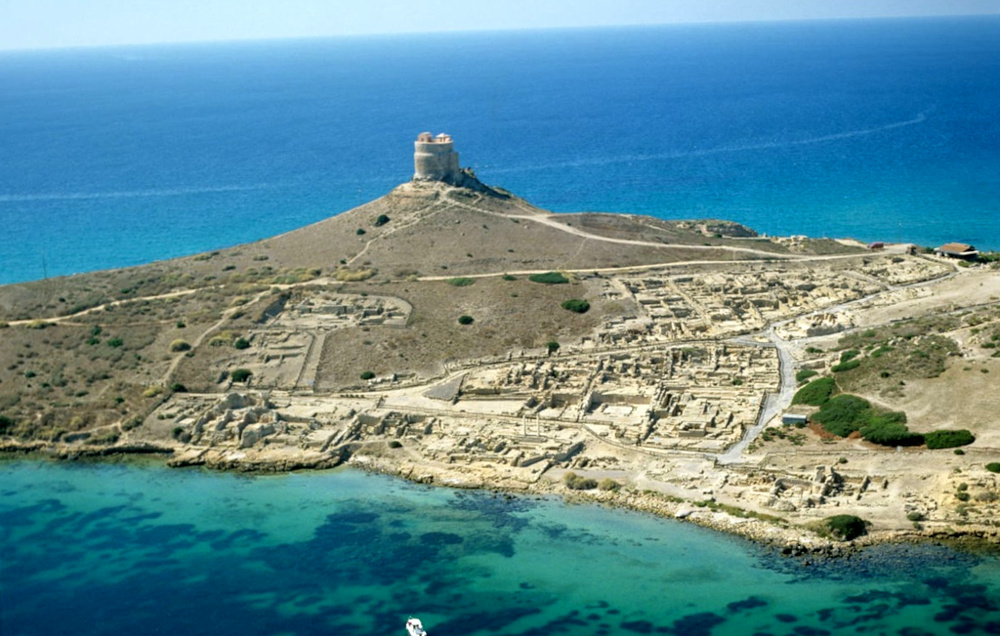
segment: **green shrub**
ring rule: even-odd
[[[119,338],[112,338],[107,340],[106,344],[110,347],[115,348],[121,347],[123,345],[123,341]]]
[[[805,382],[807,380],[818,374],[818,372],[812,369],[802,369],[796,373],[796,381],[799,383]]]
[[[0,416],[0,434],[6,434],[14,429],[15,425],[15,421],[11,418],[6,416]]]
[[[865,440],[876,444],[888,446],[913,446],[922,444],[925,436],[909,431],[906,425],[907,418],[904,412],[886,412],[870,409],[866,414],[867,422],[861,425],[859,430]]]
[[[914,511],[907,514],[907,520],[913,522],[917,522],[924,521],[926,518],[924,514],[918,511]]]
[[[617,492],[622,486],[616,481],[610,478],[606,478],[601,480],[598,486],[599,489],[605,491],[613,491]]]
[[[811,382],[797,391],[793,399],[793,404],[806,404],[816,406],[821,406],[828,401],[836,388],[836,381],[831,377],[823,377]]]
[[[837,373],[849,371],[858,368],[862,362],[859,360],[849,360],[849,361],[838,364],[831,367],[831,371]]]
[[[963,429],[958,430],[943,430],[927,433],[924,437],[928,449],[938,449],[953,448],[970,444],[976,440],[974,436],[970,431]]]
[[[163,387],[156,385],[151,385],[145,389],[142,393],[143,397],[150,398],[155,397],[159,395],[163,392]]]
[[[187,351],[191,349],[191,345],[186,341],[182,339],[176,339],[171,342],[170,347],[170,351],[175,352],[180,352]]]
[[[474,321],[474,317],[467,315],[463,315],[458,318],[459,324],[464,325],[471,325]]]
[[[361,236],[366,234],[366,230],[365,230],[362,228],[358,228],[356,231],[356,235]]]
[[[513,281],[517,280],[517,277],[507,274],[502,275],[502,280],[507,281]]]
[[[240,337],[234,341],[232,346],[237,349],[242,350],[246,349],[250,347],[250,342],[246,338]]]
[[[581,314],[586,313],[590,308],[590,304],[588,301],[581,299],[571,299],[562,302],[561,307],[566,310]]]
[[[91,435],[88,441],[95,444],[114,444],[119,440],[120,434],[114,430],[108,430]]]
[[[851,540],[865,534],[869,523],[859,517],[852,515],[836,515],[822,520],[822,528],[832,537],[838,540],[845,541]]]
[[[985,468],[989,471],[995,473],[1000,473],[1000,462],[992,462],[985,465]]]
[[[457,277],[446,280],[446,282],[450,285],[458,287],[470,286],[476,282],[474,278],[461,277]]]
[[[243,368],[237,368],[231,372],[230,376],[234,383],[235,382],[244,383],[248,381],[253,374],[250,370]]]
[[[551,354],[559,350],[561,344],[556,341],[549,341],[546,345],[547,350],[549,354]]]
[[[840,362],[842,363],[847,362],[855,358],[860,355],[860,351],[856,349],[851,349],[842,352],[840,356]]]
[[[598,487],[598,483],[595,479],[582,477],[573,472],[567,472],[564,477],[564,482],[567,488],[574,490],[589,490]]]
[[[548,272],[541,274],[534,274],[529,276],[529,280],[533,282],[547,284],[564,284],[569,283],[569,279],[560,273],[558,272]]]
[[[376,219],[373,224],[376,227],[380,227],[388,223],[392,219],[384,214],[380,214]]]
[[[173,383],[170,387],[170,391],[176,393],[183,393],[188,391],[184,384],[178,383]]]
[[[360,374],[360,379],[366,381],[375,378],[375,373],[371,371],[366,371]]]
[[[826,431],[844,438],[860,428],[861,424],[865,422],[865,411],[870,408],[870,403],[862,398],[847,394],[841,394],[830,399],[823,405],[820,411],[813,415],[813,419],[821,423]]]

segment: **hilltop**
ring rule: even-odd
[[[0,287],[0,355],[0,414],[6,449],[45,451],[61,456],[138,452],[164,453],[173,464],[248,470],[278,470],[352,462],[421,481],[531,491],[570,490],[774,540],[836,512],[851,511],[875,523],[875,530],[950,533],[963,524],[985,533],[1000,490],[985,465],[995,460],[998,432],[980,415],[990,399],[975,392],[944,415],[933,402],[1000,371],[989,345],[1000,337],[997,276],[986,267],[956,268],[951,262],[896,246],[875,253],[852,241],[761,236],[747,227],[721,220],[670,221],[625,214],[552,214],[464,172],[442,179],[414,179],[369,203],[290,233],[233,248],[131,268]],[[821,404],[790,406],[798,385],[827,377],[835,392],[861,394],[874,409],[904,412],[921,442],[902,454],[856,435],[840,441],[819,423]],[[922,435],[941,429],[970,429],[975,441],[960,454],[926,448]],[[788,413],[811,418],[807,429],[781,424]],[[756,520],[732,525],[733,514]]]

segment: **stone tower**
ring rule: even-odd
[[[444,133],[434,136],[429,132],[424,132],[419,134],[415,144],[414,162],[415,168],[414,180],[425,180],[455,182],[459,178],[460,172],[458,154],[453,149],[453,142],[450,136]]]

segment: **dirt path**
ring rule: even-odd
[[[627,245],[671,249],[684,249],[700,251],[711,251],[724,250],[765,256],[769,258],[796,260],[800,258],[793,255],[782,254],[749,248],[744,248],[725,246],[712,246],[664,243],[631,239],[620,239],[598,235],[558,222],[554,214],[544,215],[540,214],[510,215],[492,212],[454,200],[446,193],[446,199],[453,205],[481,213],[512,219],[520,219],[532,221],[557,229],[563,232],[591,240]]]
[[[158,295],[124,299],[120,299],[99,305],[68,315],[39,319],[34,318],[30,319],[16,320],[8,323],[9,326],[27,325],[35,322],[42,321],[55,324],[62,323],[93,313],[106,310],[107,308],[120,306],[129,303],[163,299],[188,295],[210,288],[197,288],[193,289],[179,290]]]

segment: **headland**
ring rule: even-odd
[[[460,168],[451,137],[425,135],[415,142],[415,178],[374,201],[297,231],[247,245],[144,266],[0,287],[3,365],[0,371],[0,412],[4,450],[62,456],[161,453],[171,465],[268,472],[351,464],[450,487],[557,493],[684,519],[802,551],[840,552],[842,543],[966,536],[998,541],[1000,432],[990,416],[1000,405],[994,378],[1000,371],[1000,274],[989,264],[910,246],[797,237],[766,237],[736,223],[717,220],[668,221],[625,214],[550,214]]]

